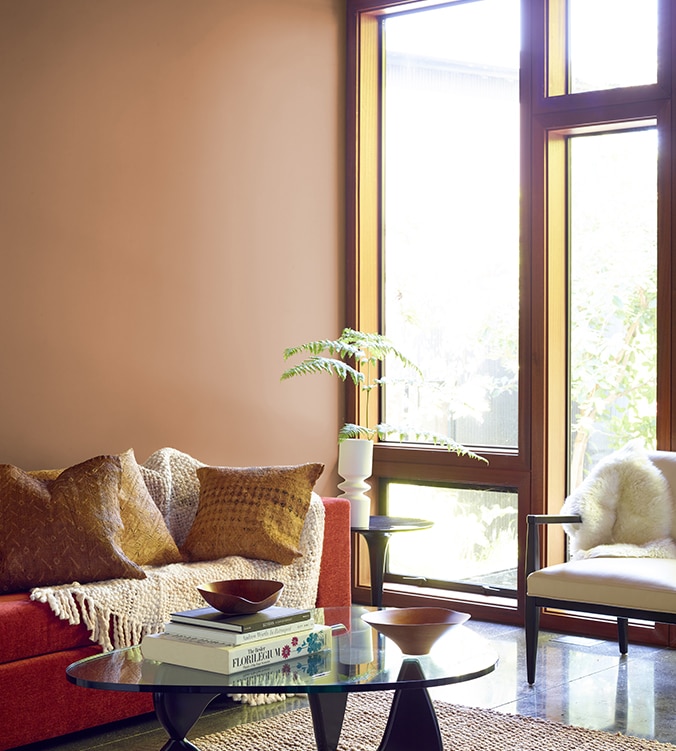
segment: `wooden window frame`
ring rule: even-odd
[[[676,170],[671,158],[676,119],[676,100],[672,88],[676,43],[676,16],[667,0],[660,0],[660,25],[658,83],[624,89],[566,94],[565,0],[521,0],[523,45],[520,80],[522,102],[521,165],[522,206],[521,211],[519,362],[519,450],[488,451],[489,467],[435,448],[376,443],[374,454],[374,496],[378,498],[378,478],[422,479],[469,485],[517,488],[519,499],[519,567],[522,571],[526,514],[558,510],[564,498],[566,483],[566,248],[567,244],[565,135],[582,130],[648,120],[657,121],[660,149],[658,176],[658,447],[669,450],[676,448],[676,416],[672,407],[676,380],[676,348],[672,347],[672,332],[676,330],[676,273],[672,258],[676,240],[674,185]],[[346,325],[367,330],[381,330],[380,254],[382,241],[380,195],[382,164],[379,102],[382,94],[383,54],[380,37],[380,19],[389,13],[451,4],[447,2],[396,0],[347,0],[346,199],[347,244]],[[386,605],[449,603],[466,607],[474,616],[510,623],[522,623],[523,597],[521,585],[515,604],[475,600],[404,591],[386,591]],[[355,596],[368,601],[362,550],[357,559]],[[550,561],[561,560],[564,554],[563,537],[553,535],[545,541]],[[590,629],[589,622],[565,616],[567,630]],[[346,418],[352,422],[365,407],[348,399]],[[544,614],[543,626],[561,628],[562,617]],[[664,641],[662,628],[645,638]]]

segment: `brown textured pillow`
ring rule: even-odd
[[[121,547],[125,554],[138,565],[161,565],[178,562],[183,559],[176,544],[171,536],[160,511],[149,492],[135,458],[132,448],[120,455],[122,470],[119,499],[121,517],[124,524],[121,539]]]
[[[53,480],[57,478],[65,470],[63,468],[59,469],[33,470],[26,472],[31,476],[40,480]]]
[[[150,494],[137,463],[133,448],[119,455],[122,470],[119,488],[119,504],[123,527],[120,540],[120,546],[127,557],[139,566],[152,565],[161,565],[178,562],[184,560],[176,544],[170,533],[159,509]],[[46,480],[57,478],[63,470],[37,470],[28,473],[39,479]]]
[[[122,474],[120,458],[113,456],[97,457],[65,470],[54,480],[41,480],[12,465],[0,465],[0,592],[19,591],[42,585],[103,580],[113,578],[145,578],[144,572],[124,555],[119,544],[122,527],[118,499]]]
[[[196,518],[181,551],[191,560],[212,560],[231,555],[274,561],[283,564],[290,564],[300,555],[299,542],[314,485],[325,467],[321,464],[311,463],[297,466],[260,467],[248,468],[204,467],[197,470],[200,486],[200,496]]]

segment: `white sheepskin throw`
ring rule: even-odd
[[[676,557],[676,545],[671,537],[673,514],[673,504],[667,480],[641,447],[633,442],[599,462],[573,494],[567,498],[561,510],[561,514],[580,514],[583,524],[565,525],[565,531],[570,536],[572,559],[606,556],[637,557]]]

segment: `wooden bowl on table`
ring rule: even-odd
[[[209,605],[226,614],[241,614],[254,613],[272,606],[276,603],[284,587],[283,583],[277,581],[253,579],[234,579],[208,583],[197,587],[199,592]]]
[[[435,642],[452,628],[466,622],[470,618],[469,614],[438,607],[412,607],[395,609],[380,610],[362,615],[362,619],[375,629],[396,643],[403,653],[409,655],[421,655],[428,654]]]

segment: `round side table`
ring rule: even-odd
[[[370,516],[368,527],[352,527],[352,531],[361,535],[365,540],[368,547],[371,578],[371,605],[382,608],[382,600],[385,564],[390,538],[395,532],[404,532],[428,529],[433,526],[433,522],[424,519],[381,516]]]

